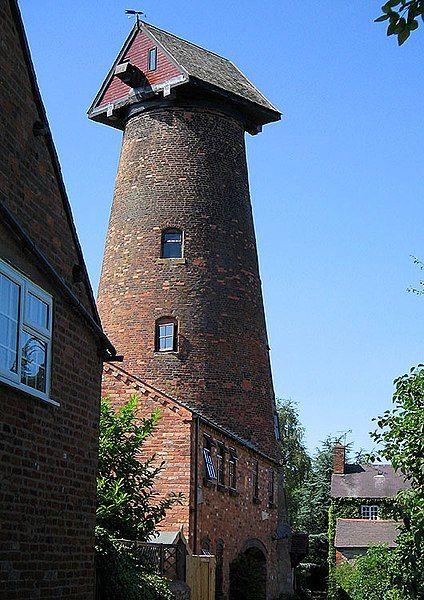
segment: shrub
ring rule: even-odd
[[[393,584],[392,569],[392,558],[391,551],[383,546],[376,546],[368,549],[367,553],[357,558],[351,562],[346,562],[335,568],[334,574],[336,582],[339,588],[339,598],[342,600],[346,599],[357,600],[407,600]]]

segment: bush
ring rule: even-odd
[[[170,591],[166,580],[157,575],[146,572],[138,557],[132,553],[129,547],[116,540],[110,538],[106,532],[97,530],[96,551],[97,595],[98,600],[172,600],[173,596]]]
[[[346,562],[335,568],[334,573],[335,580],[339,590],[339,599],[344,600],[406,600],[393,583],[392,570],[391,564],[392,560],[391,551],[383,546],[370,547],[366,554],[357,558],[351,562]]]

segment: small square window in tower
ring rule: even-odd
[[[170,318],[164,318],[156,321],[156,333],[155,350],[158,352],[177,352],[177,321]]]
[[[157,47],[155,47],[148,50],[148,70],[151,71],[155,71],[157,68]]]
[[[182,252],[183,248],[182,239],[182,231],[178,229],[165,229],[162,234],[161,257],[169,259],[182,258]]]

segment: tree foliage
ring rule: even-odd
[[[132,396],[128,403],[115,412],[107,399],[103,399],[101,405],[99,455],[99,467],[97,489],[97,507],[96,520],[97,526],[108,532],[116,538],[131,540],[145,540],[155,531],[156,527],[170,507],[181,500],[181,494],[174,494],[159,500],[153,490],[156,478],[164,465],[154,466],[154,456],[144,461],[140,460],[141,447],[146,438],[151,435],[159,418],[159,412],[154,412],[150,417],[139,422],[136,415],[138,396]]]
[[[419,25],[419,16],[424,22],[424,0],[389,0],[381,7],[383,14],[374,21],[379,22],[388,21],[387,36],[396,35],[400,47],[408,38],[411,32],[417,29]]]
[[[116,413],[106,398],[101,401],[99,457],[99,469],[97,486],[96,539],[96,562],[98,594],[102,600],[164,600],[172,598],[166,582],[143,565],[139,557],[124,540],[144,541],[148,539],[171,506],[182,499],[181,494],[172,494],[165,498],[159,499],[154,491],[155,480],[163,465],[153,466],[154,457],[141,461],[141,451],[143,442],[151,435],[159,418],[159,412],[153,413],[149,418],[139,421],[136,414],[138,398],[134,396]]]
[[[298,509],[295,521],[296,527],[311,534],[317,534],[326,532],[328,525],[328,510],[330,503],[330,494],[331,478],[333,467],[333,447],[337,440],[329,435],[322,443],[320,447],[316,449],[315,453],[312,458],[311,467],[301,486],[298,487],[295,493]]]
[[[383,416],[376,418],[378,429],[370,435],[381,446],[381,450],[371,459],[388,461],[409,480],[412,489],[399,492],[396,498],[398,516],[403,519],[404,526],[398,538],[398,544],[393,558],[397,563],[395,579],[408,598],[420,599],[424,598],[424,369],[422,364],[395,380],[394,409],[385,411]]]
[[[304,428],[300,422],[297,406],[292,400],[284,399],[277,400],[277,408],[281,437],[282,462],[284,470],[285,486],[289,515],[291,521],[295,520],[298,510],[297,497],[298,489],[301,485],[309,472],[311,465],[311,460],[307,452],[304,439]]]
[[[365,555],[358,557],[353,561],[343,563],[335,569],[335,578],[341,592],[339,596],[352,600],[407,600],[393,585],[392,580],[392,558],[390,550],[383,546],[376,546],[369,548]]]

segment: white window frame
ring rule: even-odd
[[[168,322],[158,323],[157,327],[158,327],[157,335],[158,337],[158,343],[157,352],[175,352],[175,322]],[[161,328],[165,328],[167,327],[171,327],[171,334],[167,334],[161,335]],[[161,349],[161,340],[165,340],[165,347]],[[170,339],[171,343],[171,347],[168,347],[167,344]]]
[[[4,261],[0,259],[0,273],[7,277],[20,288],[19,297],[18,322],[17,359],[17,372],[7,371],[0,369],[0,381],[22,390],[31,395],[47,401],[59,407],[58,402],[50,398],[51,369],[51,356],[53,316],[53,301],[52,296]],[[46,344],[46,369],[45,373],[46,389],[44,392],[27,385],[21,381],[22,357],[22,338],[24,333],[30,334],[34,335]],[[48,305],[48,319],[47,328],[41,327],[25,318],[25,308],[27,296],[29,293]]]
[[[378,505],[361,505],[361,517],[362,519],[373,520],[378,520]]]
[[[151,73],[152,72],[157,70],[158,55],[157,46],[154,46],[148,50],[148,69]]]

